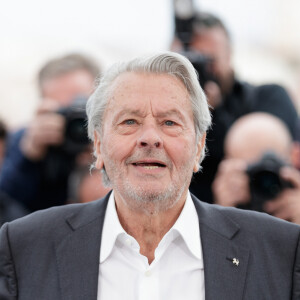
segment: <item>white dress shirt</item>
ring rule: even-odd
[[[98,284],[98,300],[180,300],[184,299],[193,300],[205,300],[203,259],[198,217],[192,200],[189,193],[183,209],[179,217],[173,226],[165,235],[159,244],[155,251],[155,258],[149,266],[147,258],[139,253],[140,247],[136,240],[125,232],[120,223],[117,214],[114,199],[114,194],[112,193],[109,200],[105,217],[102,235]]]

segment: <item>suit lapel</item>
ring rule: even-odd
[[[194,197],[192,197],[194,201],[196,209],[198,213],[200,225],[200,232],[203,252],[204,266],[205,290],[205,299],[208,300],[220,299],[225,300],[242,299],[245,284],[247,267],[249,255],[249,250],[244,248],[236,243],[234,238],[239,230],[239,226],[220,212],[212,205],[202,203]],[[238,260],[238,265],[233,260],[234,258]]]
[[[66,221],[70,227],[70,233],[62,240],[57,242],[56,247],[56,253],[62,297],[65,300],[72,300],[76,299],[80,300],[93,299],[97,299],[100,246],[105,211],[109,195],[107,195],[104,199],[88,205],[77,214],[68,217]]]

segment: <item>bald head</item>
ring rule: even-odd
[[[288,162],[290,161],[291,150],[292,146],[292,139],[288,130],[285,125],[281,120],[274,116],[266,113],[252,113],[240,118],[233,124],[228,133],[225,140],[225,152],[226,158],[233,158],[246,160],[248,162],[254,162],[261,158],[262,154],[267,151],[272,151]]]

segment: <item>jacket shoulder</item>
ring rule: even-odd
[[[238,235],[245,236],[249,235],[253,238],[258,239],[276,238],[278,241],[289,240],[293,239],[298,241],[300,234],[300,226],[294,223],[288,222],[264,213],[230,207],[224,207],[219,205],[204,203],[193,196],[196,208],[201,224],[201,218],[204,218],[206,224],[220,232],[224,232],[226,228],[231,228],[232,233],[237,231]]]
[[[95,201],[83,204],[71,204],[49,208],[44,210],[37,211],[26,216],[5,224],[10,236],[15,239],[23,239],[24,237],[28,238],[47,237],[50,239],[53,234],[57,237],[60,235],[64,235],[72,230],[85,225],[91,222],[97,218],[104,218],[107,203],[109,196]]]

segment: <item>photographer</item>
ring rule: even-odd
[[[0,120],[0,173],[1,171],[2,164],[4,157],[6,145],[7,134],[7,130],[6,126],[2,120]]]
[[[8,147],[0,179],[0,189],[13,198],[20,202],[32,211],[56,205],[64,204],[67,199],[67,191],[68,177],[75,163],[86,164],[91,152],[86,145],[81,151],[75,152],[66,151],[62,148],[65,143],[68,118],[68,113],[72,108],[74,101],[79,98],[86,99],[93,90],[95,77],[99,75],[99,68],[88,58],[78,54],[72,54],[49,61],[40,71],[38,77],[39,88],[42,101],[38,107],[35,114],[27,128],[18,131],[9,138]]]
[[[4,223],[15,219],[23,216],[28,213],[27,212],[22,206],[22,205],[18,203],[13,199],[0,190],[0,226]],[[0,174],[1,172],[2,164],[6,150],[6,143],[8,132],[5,124],[1,119],[0,122]]]
[[[211,107],[213,121],[212,129],[208,132],[207,139],[207,146],[209,154],[203,163],[203,172],[199,172],[195,174],[190,187],[191,192],[197,196],[203,201],[212,202],[211,184],[215,176],[218,166],[224,155],[223,145],[225,136],[231,125],[240,117],[246,114],[259,111],[269,113],[278,117],[285,123],[292,136],[295,137],[295,127],[297,119],[297,112],[287,92],[280,86],[273,84],[257,86],[253,86],[247,83],[239,81],[236,77],[231,62],[232,54],[232,50],[229,32],[220,19],[211,14],[202,12],[194,14],[190,20],[190,25],[185,27],[192,32],[186,32],[180,33],[180,28],[178,25],[172,47],[175,50],[180,51],[184,50],[183,45],[188,50],[194,54],[195,67],[200,75],[200,82],[206,93]],[[195,58],[196,53],[199,57],[198,62]],[[184,40],[181,36],[190,38]],[[201,78],[203,73],[207,78]]]
[[[226,206],[233,206],[251,209],[258,209],[269,213],[277,217],[296,223],[300,224],[300,174],[298,170],[292,166],[296,158],[294,155],[294,144],[288,130],[281,120],[269,114],[263,113],[252,113],[237,120],[230,129],[225,140],[225,159],[220,163],[217,174],[212,186],[214,197],[214,203]],[[271,164],[266,158],[271,155],[276,162]],[[265,177],[255,177],[255,174],[265,175]]]

